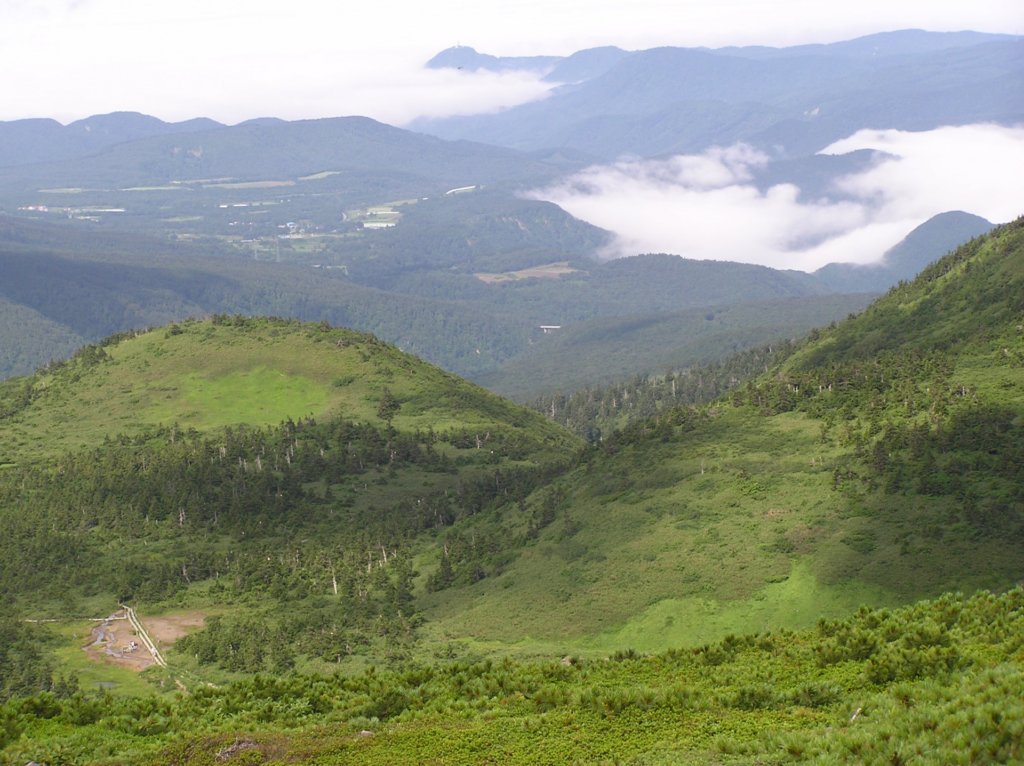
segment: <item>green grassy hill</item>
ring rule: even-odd
[[[139,689],[133,672],[91,665],[75,648],[88,624],[82,615],[108,614],[126,599],[153,613],[187,611],[209,621],[204,635],[219,646],[224,633],[243,634],[249,649],[229,660],[200,648],[175,660],[177,679],[215,678],[295,665],[317,670],[403,656],[416,646],[415,557],[436,532],[509,497],[523,497],[561,468],[578,447],[577,439],[539,414],[504,400],[363,333],[289,320],[217,316],[124,335],[82,349],[70,361],[0,384],[0,523],[9,534],[0,542],[0,583],[11,607],[0,626],[15,631],[14,615],[63,621],[60,641],[42,656],[24,655],[19,678],[48,678],[51,670],[114,686],[124,693]],[[277,643],[273,662],[264,651]]]
[[[212,320],[189,320],[151,331],[122,334],[82,350],[67,362],[54,364],[30,377],[0,383],[0,412],[4,412],[0,452],[10,462],[96,445],[115,435],[132,435],[172,426],[206,432],[229,426],[271,427],[289,419],[337,417],[359,422],[382,422],[377,410],[385,389],[401,404],[391,423],[399,430],[519,430],[555,444],[572,442],[556,426],[448,373],[405,354],[367,334],[283,320],[253,320],[217,315]]]
[[[817,333],[780,366],[709,407],[671,409],[605,439],[576,468],[527,501],[527,508],[548,525],[531,536],[515,512],[497,513],[485,523],[530,539],[514,562],[475,583],[432,595],[426,612],[430,629],[450,638],[473,636],[473,647],[522,647],[525,638],[548,650],[606,652],[626,645],[651,650],[709,640],[731,632],[806,625],[824,615],[845,613],[860,604],[896,604],[958,588],[1004,587],[1020,580],[1024,533],[1024,432],[1024,302],[1024,225],[1017,221],[963,247],[925,271],[915,282],[895,289],[859,316]]]

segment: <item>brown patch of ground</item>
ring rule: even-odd
[[[791,545],[795,553],[802,554],[810,552],[813,548],[813,543],[819,538],[821,530],[820,528],[803,525],[797,525],[785,532],[784,537]]]
[[[97,662],[116,665],[140,672],[157,663],[127,620],[124,610],[120,610],[90,629],[89,642],[84,648],[90,659]],[[140,622],[161,650],[173,645],[177,639],[201,627],[204,623],[206,614],[197,611],[164,614],[158,617],[139,617]]]
[[[198,610],[167,614],[156,617],[138,617],[156,645],[162,649],[171,645],[179,638],[200,628],[204,625],[206,615]]]

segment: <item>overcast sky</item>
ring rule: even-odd
[[[446,114],[493,109],[541,96],[545,89],[533,79],[423,71],[420,65],[438,51],[459,43],[499,55],[566,54],[587,47],[612,44],[631,50],[663,45],[702,46],[828,42],[880,31],[913,27],[941,31],[966,29],[1024,34],[1024,15],[1020,0],[869,0],[841,4],[817,0],[512,0],[494,4],[476,0],[376,0],[362,3],[309,0],[0,0],[0,76],[3,82],[0,119],[47,116],[64,121],[116,110],[142,111],[170,121],[205,115],[231,124],[255,116],[294,118],[364,114],[398,125],[420,114]]]

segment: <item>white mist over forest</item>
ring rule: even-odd
[[[914,132],[895,130],[862,130],[823,149],[821,154],[840,154],[868,149],[878,153],[868,170],[836,178],[828,196],[807,200],[793,184],[780,184],[761,191],[754,183],[756,172],[772,162],[770,155],[744,144],[712,148],[700,155],[682,155],[663,160],[623,160],[614,164],[590,167],[552,186],[533,192],[531,197],[554,202],[575,216],[613,232],[615,239],[603,255],[610,258],[653,252],[674,253],[688,258],[734,261],[810,271],[832,262],[864,263],[874,261],[926,219],[949,210],[963,210],[1000,223],[1016,218],[1024,192],[1024,175],[1003,171],[1024,166],[1024,128],[981,124]]]

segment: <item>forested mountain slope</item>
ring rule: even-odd
[[[18,758],[50,759],[56,748],[76,748],[96,762],[121,756],[204,763],[248,750],[286,761],[415,762],[436,753],[499,753],[508,762],[544,762],[572,752],[641,762],[657,751],[666,763],[756,759],[768,762],[944,757],[963,710],[978,712],[957,752],[974,747],[980,760],[1014,760],[1020,752],[1019,590],[966,600],[953,595],[903,611],[856,611],[859,604],[896,605],[951,590],[1007,589],[1020,580],[1024,540],[1024,434],[1024,219],[970,242],[849,320],[815,333],[772,369],[709,406],[669,408],[585,448],[549,423],[364,336],[325,326],[224,317],[167,328],[84,350],[72,361],[33,380],[5,383],[2,400],[7,422],[19,428],[0,474],[3,585],[15,615],[77,614],[120,597],[154,612],[187,608],[204,614],[207,623],[168,651],[169,670],[146,671],[157,684],[178,682],[193,691],[179,701],[83,696],[42,653],[56,641],[19,622],[1,626],[17,651],[0,663],[6,697],[53,689],[3,707],[3,742]],[[46,418],[83,422],[86,446],[63,453]],[[194,424],[161,426],[166,408]],[[112,425],[85,420],[88,409],[108,411]],[[494,660],[502,655],[539,656],[540,664]],[[816,631],[795,635],[784,630],[822,620]],[[369,661],[390,668],[347,675]],[[138,412],[135,422],[116,419],[125,408]],[[636,654],[686,646],[648,659]]]
[[[783,363],[710,407],[671,409],[605,438],[576,469],[542,491],[548,526],[511,566],[492,569],[494,576],[435,598],[427,614],[450,634],[512,642],[522,635],[598,648],[631,644],[651,649],[769,625],[793,625],[864,602],[895,603],[956,588],[1002,587],[1020,580],[1024,532],[1024,487],[1021,422],[1024,411],[1024,284],[1024,225],[1019,220],[956,250],[909,284],[896,288],[857,317],[818,332]],[[493,518],[494,525],[515,525],[507,514]]]
[[[539,396],[559,396],[556,392],[578,392],[604,385],[616,386],[639,375],[663,376],[665,369],[698,368],[721,362],[766,340],[778,345],[804,336],[810,327],[818,327],[862,309],[875,297],[871,294],[835,294],[707,306],[674,313],[618,317],[602,317],[576,323],[540,338],[521,353],[503,363],[498,369],[478,376],[478,381],[495,391],[522,401]]]
[[[12,608],[5,619],[24,611],[64,618],[124,602],[190,605],[224,618],[223,630],[243,630],[254,641],[246,621],[259,614],[276,631],[309,630],[308,639],[275,649],[275,667],[292,666],[298,653],[316,663],[408,652],[418,623],[411,605],[417,541],[504,496],[523,496],[567,462],[579,442],[540,416],[403,353],[369,335],[318,324],[217,315],[206,321],[189,321],[148,332],[123,334],[83,349],[69,361],[0,385],[0,521],[7,533],[0,545],[0,582]],[[222,665],[239,673],[266,668],[266,647],[249,645],[252,652]]]
[[[222,243],[207,239],[192,242],[172,241],[159,237],[0,217],[0,298],[21,307],[18,320],[0,325],[0,340],[7,353],[0,355],[0,376],[30,373],[35,367],[66,354],[54,354],[48,342],[35,345],[32,339],[43,339],[38,327],[58,325],[63,333],[93,342],[111,334],[214,313],[278,315],[349,326],[371,332],[463,375],[491,366],[521,349],[529,338],[533,322],[481,311],[445,300],[396,295],[350,282],[340,270],[315,270],[307,266],[251,261]],[[16,359],[12,350],[22,349]]]
[[[713,328],[722,340],[721,352],[773,340],[781,333],[798,334],[850,312],[857,299],[822,300],[825,289],[807,274],[732,263],[691,261],[659,254],[602,263],[584,256],[601,242],[604,233],[573,219],[551,204],[528,201],[505,202],[500,194],[486,192],[423,203],[423,210],[408,214],[410,228],[374,232],[365,239],[337,247],[335,267],[323,251],[305,251],[299,264],[256,261],[245,250],[215,238],[184,240],[104,229],[80,222],[61,224],[0,216],[0,298],[20,309],[0,329],[0,377],[29,371],[59,356],[42,327],[91,342],[114,333],[214,313],[271,314],[348,326],[369,332],[459,374],[478,378],[518,356],[517,365],[546,350],[540,325],[572,325],[611,317],[624,318],[690,309],[684,330],[702,336]],[[738,303],[778,301],[773,311],[735,310],[736,321],[708,323],[700,306],[722,311]],[[542,376],[530,373],[532,386],[551,388],[563,383],[566,370],[549,370]],[[671,342],[640,363],[661,367],[680,356]],[[584,369],[594,356],[593,343],[573,347],[581,362],[569,366]],[[527,377],[509,365],[508,376]]]

